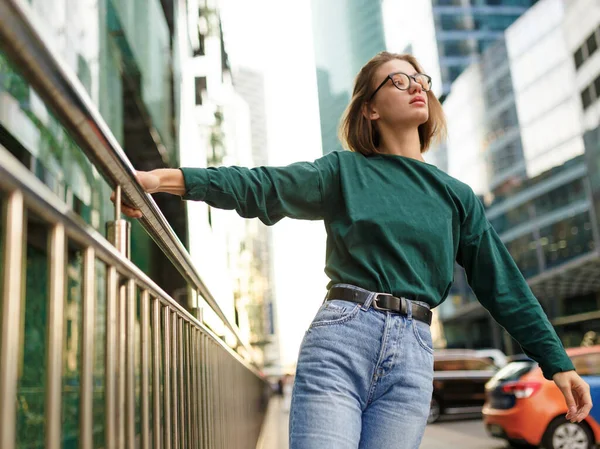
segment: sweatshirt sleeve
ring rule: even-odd
[[[243,218],[258,218],[267,225],[272,225],[285,217],[312,220],[323,219],[326,213],[328,194],[335,177],[336,167],[333,158],[325,156],[313,162],[299,162],[283,167],[259,167],[253,168],[237,167],[181,168],[184,178],[186,194],[182,197],[187,200],[203,201],[216,208],[234,210]]]
[[[545,377],[550,380],[558,372],[574,370],[574,366],[565,351],[563,345],[537,299],[534,295],[520,271],[514,260],[497,234],[486,219],[483,206],[477,197],[473,193],[470,203],[465,209],[468,211],[461,225],[461,234],[457,257],[457,262],[465,269],[469,283],[480,303],[489,311],[492,316],[521,346],[526,354],[539,364]]]

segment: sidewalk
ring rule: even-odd
[[[288,428],[289,412],[284,410],[283,399],[279,396],[273,396],[270,401],[262,431],[257,444],[256,449],[288,449]]]

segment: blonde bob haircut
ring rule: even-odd
[[[373,80],[378,68],[387,62],[395,59],[407,61],[420,73],[424,71],[414,56],[407,54],[399,54],[387,52],[380,52],[362,67],[356,78],[352,98],[342,117],[339,132],[339,138],[344,147],[352,151],[361,153],[366,156],[381,152],[378,150],[380,143],[380,135],[375,123],[363,114],[364,108],[375,89],[375,85],[383,80]],[[446,123],[444,114],[440,103],[431,90],[426,93],[428,97],[429,119],[417,128],[420,140],[421,153],[428,150],[433,140],[440,141],[446,137]]]

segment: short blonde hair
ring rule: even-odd
[[[375,89],[374,76],[379,67],[387,62],[395,59],[408,61],[419,73],[424,71],[414,56],[407,54],[399,54],[387,52],[380,52],[362,67],[356,78],[352,98],[342,117],[339,132],[339,138],[343,146],[352,151],[359,152],[365,155],[379,153],[380,135],[376,126],[363,113],[363,108],[368,102]],[[428,121],[419,126],[418,130],[422,153],[428,150],[433,140],[441,141],[446,135],[446,122],[442,106],[431,90],[427,94],[428,98],[429,116]]]

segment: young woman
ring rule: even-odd
[[[167,192],[225,209],[234,209],[244,218],[256,217],[270,226],[284,217],[324,220],[327,233],[326,272],[331,280],[325,300],[305,336],[299,354],[290,415],[290,448],[295,449],[411,449],[419,447],[427,419],[432,392],[433,352],[430,328],[431,310],[445,299],[452,284],[455,260],[465,268],[468,279],[480,302],[540,365],[546,378],[554,381],[565,396],[569,411],[566,418],[578,422],[587,417],[592,405],[588,386],[577,374],[560,341],[513,260],[485,216],[484,207],[469,187],[424,161],[422,155],[434,137],[444,135],[445,123],[441,106],[431,91],[431,82],[414,57],[383,52],[367,63],[357,76],[352,99],[343,119],[340,136],[350,151],[332,152],[311,163],[303,162],[283,167],[260,167],[251,169],[238,167],[164,169],[138,173],[138,179],[148,193]],[[140,212],[124,205],[123,212],[132,217],[141,217]]]

